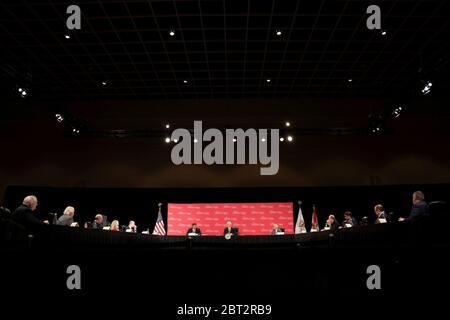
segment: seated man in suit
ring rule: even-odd
[[[375,224],[384,223],[388,222],[387,221],[386,213],[385,213],[383,205],[379,204],[378,204],[374,207],[374,211],[376,216]]]
[[[275,235],[279,233],[284,233],[284,229],[279,227],[279,225],[275,223],[274,225],[273,223],[273,228],[271,232],[271,235]]]
[[[335,230],[339,229],[339,224],[336,219],[334,215],[329,215],[328,220],[327,218],[326,224],[324,230]]]
[[[97,214],[93,223],[92,226],[93,229],[98,229],[102,230],[106,225],[106,221],[104,221],[103,215],[99,214]]]
[[[68,206],[64,211],[63,215],[62,216],[58,218],[56,225],[71,226],[74,222],[73,217],[75,213],[75,211],[74,207],[70,206]]]
[[[422,219],[423,218],[428,217],[429,213],[428,209],[428,205],[424,200],[424,196],[423,192],[419,191],[417,191],[413,193],[412,199],[413,205],[409,217],[405,218],[401,217],[398,221],[403,221],[416,222]]]
[[[21,206],[16,209],[11,216],[11,219],[20,224],[25,225],[41,224],[43,223],[48,224],[47,220],[41,222],[33,213],[37,207],[38,201],[36,197],[32,195],[28,195],[30,196],[25,197]]]
[[[238,228],[234,228],[232,227],[233,225],[231,221],[227,221],[226,226],[226,228],[224,228],[224,235],[229,234],[233,234],[231,235],[237,236],[238,234]]]
[[[198,224],[194,223],[190,226],[192,227],[188,229],[186,235],[191,234],[195,234],[199,236],[201,236],[201,231],[198,227],[197,229],[197,225]]]
[[[346,211],[344,214],[344,220],[342,224],[342,227],[345,228],[352,227],[357,225],[357,223],[356,219],[355,219],[350,211]]]

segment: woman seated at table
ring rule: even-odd
[[[119,225],[119,221],[117,220],[113,220],[115,221],[112,221],[110,228],[110,230],[115,232],[120,231]]]

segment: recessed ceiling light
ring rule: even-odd
[[[70,39],[71,38],[70,34],[65,34],[64,38],[65,36],[65,39]]]
[[[291,142],[293,141],[293,137],[292,136],[288,136],[287,139],[290,143]]]
[[[171,139],[168,137],[166,137],[165,140],[166,143],[170,143]]]
[[[353,80],[352,79],[348,79],[348,82],[352,82]]]
[[[174,30],[170,30],[169,35],[173,37],[175,35],[175,31]]]
[[[277,30],[276,33],[277,36],[281,36],[282,35],[282,31],[281,30]]]
[[[264,142],[267,140],[264,138],[262,138],[261,141]]]
[[[183,83],[186,84],[189,82],[187,80],[183,80]]]
[[[288,122],[285,122],[285,126],[288,127],[290,126],[290,122],[286,121]]]
[[[282,143],[284,141],[284,137],[280,137],[281,138],[279,139]]]
[[[267,79],[266,82],[269,83],[271,82],[271,79]]]
[[[102,81],[101,85],[102,84],[104,86],[106,86],[107,82],[106,81]]]
[[[387,34],[387,33],[384,29],[381,33],[382,36],[383,34],[383,36]]]
[[[198,141],[195,137],[194,139],[194,143],[197,143]]]
[[[170,127],[170,124],[166,124],[165,127],[167,129],[171,128]]]

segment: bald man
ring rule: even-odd
[[[68,206],[64,211],[64,213],[57,221],[56,225],[71,226],[73,222],[74,223],[73,217],[75,213],[75,211],[74,207],[70,206]]]
[[[38,203],[36,196],[32,195],[28,195],[30,196],[25,197],[22,203],[22,205],[17,208],[12,215],[11,219],[19,223],[24,225],[48,223],[48,221],[41,222],[33,213],[37,207]]]

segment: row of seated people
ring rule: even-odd
[[[26,196],[22,203],[10,216],[11,219],[21,224],[26,226],[30,224],[49,224],[49,220],[40,221],[33,213],[37,207],[38,203],[37,197],[33,195]],[[121,228],[118,220],[114,220],[110,225],[102,214],[97,214],[93,222],[88,222],[83,225],[85,228],[102,229],[107,229],[113,231],[137,232],[137,227],[134,221],[130,221],[128,225]],[[423,217],[428,216],[428,206],[425,200],[424,194],[420,191],[415,191],[412,196],[412,201],[413,205],[410,214],[407,218],[399,218],[399,221],[414,221]],[[358,224],[350,211],[344,212],[344,220],[342,224],[338,223],[334,215],[330,215],[326,222],[325,230],[332,229],[337,229],[343,227],[351,227]],[[75,208],[69,205],[64,211],[63,215],[58,218],[56,222],[57,225],[72,226],[79,226],[73,219],[75,212]],[[376,223],[386,223],[387,217],[382,204],[377,204],[374,209],[376,217]],[[238,228],[234,228],[231,221],[228,221],[224,230],[224,235],[238,235]],[[196,233],[201,234],[200,230],[195,223],[186,233]],[[282,232],[278,225],[275,224],[271,234],[278,234]],[[319,231],[316,225],[311,231]]]

